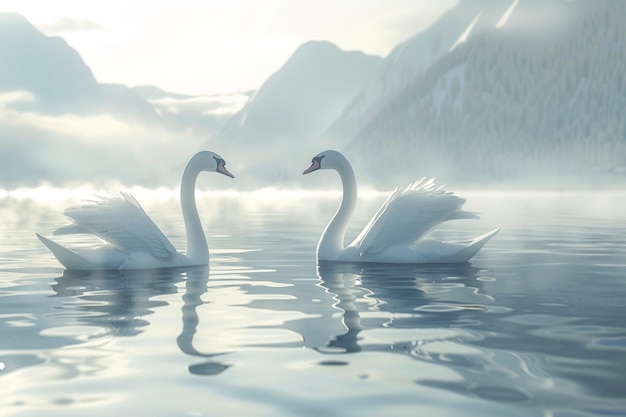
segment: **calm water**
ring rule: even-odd
[[[317,239],[339,200],[335,196],[269,195],[261,193],[200,196],[199,203],[211,250],[210,270],[75,274],[65,272],[34,236],[35,231],[47,234],[64,223],[63,208],[78,201],[40,192],[37,198],[19,194],[0,199],[0,416],[100,416],[123,415],[178,416],[530,416],[626,416],[626,194],[468,194],[468,209],[483,212],[483,220],[458,222],[437,232],[441,235],[467,237],[501,225],[503,229],[468,265],[456,266],[315,265],[314,252]],[[146,193],[136,196],[177,247],[184,246],[184,232],[175,197]],[[384,199],[376,195],[360,202],[351,238]]]

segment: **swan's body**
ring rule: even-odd
[[[465,200],[435,186],[432,180],[428,181],[421,180],[402,190],[396,190],[386,201],[354,241],[345,248],[344,239],[347,226],[356,206],[357,194],[356,180],[351,165],[341,153],[330,150],[322,152],[313,158],[311,167],[304,171],[305,174],[321,169],[333,169],[339,173],[343,186],[343,197],[340,207],[323,232],[317,247],[317,260],[325,261],[400,263],[460,263],[468,261],[500,229],[497,229],[467,241],[442,241],[425,236],[444,221],[459,219],[478,219],[477,215],[461,210]]]
[[[195,199],[195,185],[197,177],[201,171],[212,171],[234,177],[225,167],[225,161],[217,154],[207,151],[203,151],[194,155],[187,164],[184,170],[181,182],[181,205],[187,237],[187,253],[179,253],[159,228],[146,213],[134,197],[126,193],[101,197],[85,205],[67,209],[64,214],[74,220],[74,223],[56,230],[54,235],[79,233],[95,235],[106,243],[94,249],[70,249],[38,234],[39,238],[65,267],[70,270],[104,270],[145,269],[202,265],[207,265],[209,260],[208,247],[197,210]]]

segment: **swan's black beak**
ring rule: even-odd
[[[320,161],[319,162],[318,158],[314,158],[310,167],[303,172],[303,176],[304,175],[317,170],[321,168]]]
[[[231,178],[234,178],[234,175],[227,170],[225,166],[225,162],[223,161],[219,161],[218,166],[216,170],[216,172],[218,172],[227,176]]]

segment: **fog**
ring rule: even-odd
[[[172,133],[159,126],[149,126],[136,122],[125,121],[107,114],[91,115],[51,115],[15,110],[13,106],[36,99],[27,92],[14,92],[0,95],[0,157],[2,164],[0,179],[3,187],[36,186],[40,184],[53,184],[57,185],[82,183],[117,182],[128,184],[145,184],[155,186],[165,181],[164,185],[173,185],[180,174],[170,180],[162,173],[184,163],[200,146],[201,139],[178,133],[175,141]]]
[[[301,176],[313,156],[326,148],[342,151],[353,165],[360,188],[390,191],[423,177],[432,177],[454,190],[576,191],[621,190],[626,184],[626,107],[622,106],[626,90],[626,30],[622,20],[626,12],[624,2],[514,0],[510,1],[461,1],[430,26],[398,45],[387,57],[372,57],[357,51],[344,51],[329,42],[306,42],[255,91],[193,96],[166,92],[155,86],[131,87],[98,83],[78,54],[67,44],[41,34],[25,20],[11,16],[0,21],[10,35],[0,49],[0,58],[12,64],[0,70],[0,188],[75,187],[176,187],[187,159],[203,148],[221,154],[236,177],[234,182],[200,178],[201,186],[221,190],[233,188],[248,192],[259,189],[339,189],[341,183],[335,175]],[[46,65],[51,74],[30,69],[34,65]]]

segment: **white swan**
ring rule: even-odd
[[[340,152],[327,150],[315,156],[310,167],[302,173],[306,174],[321,169],[335,169],[339,174],[343,184],[343,197],[339,209],[328,224],[319,241],[317,248],[317,259],[323,261],[367,262],[394,263],[460,263],[468,261],[499,229],[494,230],[468,241],[442,241],[424,236],[434,228],[445,221],[457,219],[478,219],[477,215],[461,210],[465,200],[434,186],[433,180],[427,181],[422,180],[412,184],[402,190],[395,190],[358,236],[350,245],[344,248],[344,238],[348,222],[354,211],[357,198],[357,188],[354,173],[350,164]]]
[[[100,197],[89,204],[68,209],[63,213],[75,221],[71,224],[57,229],[54,235],[83,233],[95,235],[107,243],[94,249],[69,249],[49,239],[37,234],[39,238],[65,267],[70,270],[111,270],[144,269],[207,265],[209,260],[208,247],[198,213],[195,200],[195,186],[197,177],[201,171],[213,171],[235,178],[225,167],[226,163],[219,155],[209,151],[200,151],[188,161],[182,176],[180,194],[182,211],[187,237],[187,250],[185,254],[179,253],[163,233],[147,214],[133,196],[123,192],[116,196]]]

